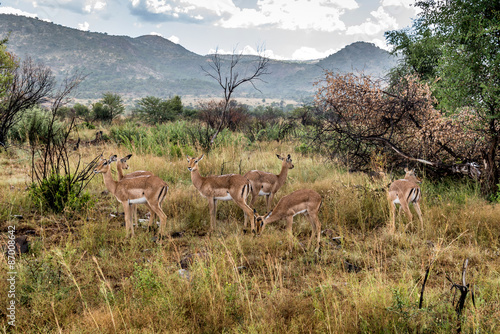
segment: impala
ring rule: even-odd
[[[116,181],[112,178],[110,164],[116,160],[116,155],[114,155],[108,160],[102,158],[94,170],[95,173],[102,173],[106,188],[113,194],[122,205],[124,209],[127,236],[130,230],[132,237],[134,234],[131,207],[132,204],[147,204],[153,212],[159,216],[160,220],[160,235],[163,235],[166,223],[166,216],[161,208],[161,204],[167,193],[168,189],[168,185],[161,179],[153,175],[146,175],[129,178],[124,178],[120,181]]]
[[[284,219],[286,219],[287,224],[286,228],[289,236],[293,237],[292,229],[293,221],[293,217],[299,214],[303,214],[307,216],[311,224],[312,231],[307,247],[309,248],[314,237],[316,236],[317,242],[317,247],[315,248],[315,252],[319,252],[320,242],[321,224],[319,220],[318,213],[321,206],[322,200],[321,196],[316,191],[309,189],[300,189],[285,196],[280,199],[274,209],[264,216],[260,216],[256,214],[254,218],[256,222],[258,234],[262,233],[267,224]]]
[[[294,168],[290,154],[289,153],[286,159],[277,154],[278,159],[282,160],[282,167],[280,173],[277,175],[270,173],[257,170],[248,171],[244,176],[251,182],[252,188],[252,198],[249,204],[252,208],[258,196],[266,196],[266,208],[268,212],[271,208],[273,199],[278,190],[283,186],[288,174],[288,170]]]
[[[250,192],[251,185],[247,178],[238,174],[230,174],[215,176],[202,177],[199,172],[198,163],[203,159],[204,155],[197,158],[187,156],[188,168],[191,174],[191,179],[193,184],[203,197],[207,198],[209,206],[210,218],[210,231],[214,230],[216,219],[216,209],[218,200],[227,201],[232,200],[244,211],[245,215],[244,227],[246,232],[247,220],[251,218],[253,214],[252,209],[247,205],[246,200]],[[253,220],[251,220],[251,228],[253,232],[255,229]]]
[[[414,170],[405,169],[405,178],[394,181],[390,186],[388,192],[388,200],[390,205],[391,217],[391,230],[394,231],[395,227],[396,204],[400,204],[399,212],[403,209],[408,217],[410,222],[412,221],[412,215],[409,208],[409,204],[412,203],[418,215],[421,225],[422,230],[423,228],[423,220],[419,204],[421,199],[421,190],[418,184],[422,181],[416,177]]]
[[[126,156],[117,160],[117,165],[118,179],[119,181],[125,177],[129,178],[144,175],[153,175],[153,173],[148,171],[141,170],[132,172],[125,175],[123,174],[123,170],[128,170],[129,168],[127,161],[131,158],[132,154],[130,154]]]
[[[153,175],[153,173],[148,171],[141,170],[132,172],[125,175],[123,174],[123,170],[128,170],[129,168],[127,161],[131,158],[132,154],[126,156],[117,160],[118,181],[120,181],[124,178],[130,178],[140,176],[149,175]],[[147,203],[143,203],[148,207],[150,211],[150,216],[148,225],[148,229],[151,229],[151,226],[153,226],[155,219],[155,214],[153,210],[149,206]],[[137,214],[137,208],[136,204],[131,204],[132,218],[133,223],[138,223]],[[160,206],[163,203],[159,202]]]

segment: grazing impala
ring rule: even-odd
[[[300,189],[285,196],[280,199],[274,209],[264,216],[255,215],[257,230],[259,234],[264,230],[267,224],[283,219],[286,219],[287,225],[286,229],[291,238],[293,235],[292,230],[293,218],[294,216],[302,213],[307,216],[311,224],[312,231],[307,247],[309,248],[314,237],[316,236],[317,240],[317,245],[315,252],[319,252],[320,242],[321,224],[318,217],[318,212],[322,202],[321,196],[315,191],[310,189]]]
[[[120,181],[124,178],[130,178],[140,176],[149,175],[153,175],[153,173],[148,171],[141,170],[139,171],[135,171],[125,175],[123,174],[123,170],[128,170],[129,168],[127,161],[131,158],[132,154],[126,156],[117,160],[118,181]],[[151,226],[153,226],[155,219],[155,214],[153,210],[149,206],[147,203],[143,203],[148,207],[150,211],[150,216],[148,225],[148,229],[151,229]],[[137,214],[137,204],[131,204],[132,218],[133,223],[138,223]],[[161,206],[161,202],[158,204]]]
[[[413,203],[421,224],[421,228],[423,229],[423,220],[419,204],[421,199],[421,190],[418,184],[422,181],[417,178],[413,170],[409,170],[405,167],[405,178],[394,181],[390,186],[388,192],[388,200],[390,205],[391,215],[391,230],[394,231],[395,227],[396,204],[400,204],[399,211],[404,210],[408,217],[410,222],[412,221],[412,215],[409,208],[409,204]]]
[[[273,199],[278,190],[283,186],[288,174],[288,170],[294,168],[290,154],[289,153],[286,159],[277,154],[277,156],[282,162],[282,167],[280,173],[277,175],[271,173],[254,170],[247,172],[244,176],[251,182],[252,188],[252,198],[249,204],[252,208],[258,196],[266,196],[266,208],[268,212],[271,208]]]
[[[246,231],[247,224],[247,220],[251,218],[253,214],[252,209],[247,205],[246,200],[250,192],[251,185],[247,178],[238,174],[230,174],[215,176],[202,177],[199,172],[198,166],[198,162],[202,160],[204,155],[197,158],[187,156],[188,165],[188,169],[191,173],[192,182],[195,187],[203,197],[207,198],[209,206],[210,218],[210,231],[214,230],[216,219],[216,212],[217,200],[227,201],[232,200],[244,211],[245,215],[244,227]],[[251,219],[251,230],[255,230],[253,219]]]
[[[116,160],[116,155],[114,155],[108,160],[102,158],[94,170],[95,173],[102,173],[106,187],[117,199],[123,205],[125,216],[125,220],[127,236],[130,230],[132,237],[134,234],[132,219],[131,204],[148,204],[152,211],[160,217],[160,235],[164,235],[166,222],[166,216],[161,208],[161,204],[167,193],[168,189],[168,185],[161,179],[153,175],[147,175],[130,178],[124,178],[120,181],[116,181],[112,178],[110,164]]]

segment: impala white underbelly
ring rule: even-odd
[[[216,200],[228,201],[233,199],[231,195],[228,193],[226,196],[222,197],[215,197]]]
[[[401,204],[399,200],[399,197],[395,197],[397,198],[393,200],[393,203],[396,204]]]
[[[293,217],[294,216],[295,216],[299,214],[304,213],[308,210],[306,209],[302,210],[294,213]]]
[[[129,199],[128,202],[130,204],[143,204],[147,203],[146,197],[140,197],[142,198],[133,199]]]

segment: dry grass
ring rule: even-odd
[[[30,253],[17,259],[16,301],[16,328],[10,328],[4,315],[1,319],[2,330],[23,333],[107,333],[124,332],[137,333],[288,332],[344,333],[379,332],[449,333],[456,331],[457,321],[452,305],[453,294],[446,276],[456,282],[460,281],[461,266],[465,258],[470,258],[467,281],[474,284],[476,308],[468,297],[462,322],[463,332],[498,332],[500,320],[500,206],[487,203],[468,187],[460,184],[448,188],[426,182],[422,185],[424,196],[422,207],[425,223],[423,232],[416,221],[410,225],[404,217],[397,220],[396,232],[392,235],[385,226],[390,216],[383,189],[388,182],[373,183],[366,175],[348,173],[317,156],[302,156],[295,153],[293,143],[263,143],[245,147],[225,147],[206,155],[200,166],[200,174],[243,173],[253,168],[278,173],[281,167],[275,153],[291,154],[295,165],[277,198],[303,187],[315,189],[324,197],[320,217],[324,229],[329,229],[342,238],[340,243],[323,235],[320,255],[304,251],[303,245],[310,235],[309,222],[301,216],[295,216],[293,249],[289,249],[283,223],[272,224],[260,237],[242,233],[243,212],[233,203],[219,203],[216,233],[209,237],[205,234],[209,225],[208,205],[192,185],[185,158],[169,159],[152,156],[133,156],[130,162],[131,170],[150,170],[168,182],[171,187],[163,206],[171,232],[182,232],[182,236],[159,242],[151,241],[152,234],[138,226],[136,238],[126,240],[121,207],[111,194],[101,193],[105,188],[100,174],[93,179],[87,190],[98,200],[95,206],[81,212],[42,216],[29,200],[22,186],[10,187],[10,178],[23,179],[22,155],[1,158],[0,192],[2,231],[6,231],[8,225],[15,225],[20,235],[30,230]],[[123,156],[129,153],[114,145],[81,149],[88,160],[100,153]],[[432,270],[425,291],[423,309],[417,308],[423,276],[429,264]],[[0,299],[7,300],[6,270],[0,272]],[[260,198],[255,207],[260,213],[265,210],[264,200]],[[355,265],[360,271],[349,271],[346,262]],[[142,219],[148,210],[144,207],[138,211]]]

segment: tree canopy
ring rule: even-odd
[[[484,0],[456,0],[446,1],[425,0],[414,3],[422,10],[411,28],[387,32],[386,37],[388,42],[394,46],[394,52],[403,56],[403,60],[393,73],[393,79],[403,73],[417,73],[421,79],[431,83],[438,108],[445,114],[456,114],[468,110],[475,119],[463,130],[472,132],[484,138],[485,147],[482,153],[482,163],[485,173],[484,180],[490,190],[495,188],[499,178],[499,154],[498,150],[500,126],[500,2]]]

